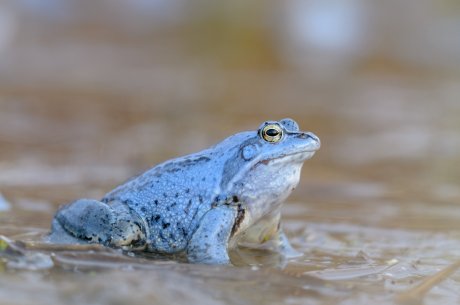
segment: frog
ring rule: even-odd
[[[168,255],[183,254],[189,263],[210,264],[231,264],[230,253],[243,239],[252,243],[262,243],[268,240],[275,241],[276,251],[289,258],[300,255],[290,243],[281,225],[281,208],[283,203],[299,183],[303,162],[311,158],[320,147],[320,139],[311,132],[300,131],[298,123],[292,119],[286,118],[278,121],[265,121],[255,130],[239,132],[202,151],[166,161],[127,181],[106,194],[102,199],[80,199],[59,208],[53,218],[48,242],[66,244],[72,243],[95,244],[132,251],[144,251]]]

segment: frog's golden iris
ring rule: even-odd
[[[279,142],[282,138],[283,134],[283,130],[282,127],[277,124],[270,124],[263,127],[260,132],[261,137],[266,141],[271,143],[275,143]]]

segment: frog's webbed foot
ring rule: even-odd
[[[80,199],[59,209],[53,220],[51,232],[49,240],[56,243],[72,243],[74,239],[80,242],[107,244],[111,240],[112,225],[115,221],[115,216],[112,209],[106,204],[96,200],[84,199]]]
[[[281,216],[278,212],[273,214],[268,215],[260,220],[245,231],[238,242],[238,245],[246,248],[263,249],[278,253],[285,259],[288,259],[303,256],[303,253],[297,251],[293,248],[288,239],[281,226]]]
[[[87,244],[87,241],[78,238],[74,235],[67,231],[55,217],[52,221],[51,228],[51,232],[46,236],[44,238],[45,241],[57,244]]]
[[[119,247],[132,245],[136,247],[143,246],[145,242],[145,235],[140,220],[130,213],[127,207],[118,203],[111,205],[95,200],[85,199],[81,199],[63,207],[58,211],[53,219],[51,233],[48,238],[49,242],[60,243],[99,243],[108,246],[112,246]]]
[[[303,253],[298,251],[293,248],[282,228],[280,228],[277,233],[277,235],[275,241],[278,248],[278,250],[283,256],[284,257],[288,259],[300,257],[304,255]]]
[[[221,205],[208,211],[201,220],[198,228],[194,233],[187,247],[187,251],[186,251],[189,262],[208,264],[230,264],[230,259],[228,254],[229,242],[238,213],[238,206]]]

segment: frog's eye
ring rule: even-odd
[[[275,143],[279,142],[282,138],[283,134],[283,130],[279,125],[275,124],[269,124],[265,126],[260,130],[260,136],[266,141],[271,143]]]

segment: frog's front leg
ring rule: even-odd
[[[230,259],[228,253],[230,247],[229,242],[235,226],[241,221],[242,210],[238,206],[232,205],[222,205],[214,208],[207,212],[200,221],[199,225],[188,244],[186,253],[189,262],[208,264],[230,264]]]
[[[116,202],[110,205],[96,200],[86,199],[81,199],[63,207],[58,211],[53,219],[51,233],[49,236],[49,241],[57,243],[73,243],[77,242],[98,243],[108,246],[117,247],[134,247],[136,248],[144,246],[146,238],[141,220],[130,212],[128,208],[123,204]]]

